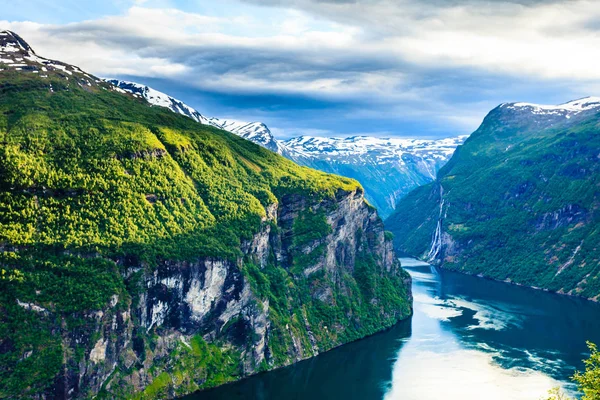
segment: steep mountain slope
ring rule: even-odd
[[[367,200],[378,209],[383,218],[392,212],[398,200],[414,188],[432,181],[440,167],[444,165],[457,147],[465,140],[467,136],[436,140],[380,138],[362,136],[347,138],[333,138],[302,136],[283,141],[276,139],[265,125],[259,122],[249,123],[206,117],[184,103],[165,94],[143,85],[126,81],[110,80],[110,82],[122,89],[146,99],[150,104],[168,108],[174,112],[187,116],[201,123],[224,129],[278,153],[302,165],[324,171],[354,178],[360,182],[365,189]]]
[[[362,188],[356,181],[308,169],[234,135],[160,108],[68,65],[40,58],[14,32],[0,32],[0,285],[0,398],[169,398],[298,361],[387,327],[411,314],[410,278],[400,267],[377,212],[364,201]]]
[[[194,109],[186,104],[166,94],[146,86],[132,82],[112,79],[107,81],[128,92],[145,99],[152,105],[167,108],[176,113],[184,115],[193,119],[197,122],[228,131],[246,139],[254,142],[272,151],[283,154],[285,149],[280,142],[276,140],[268,128],[263,123],[257,122],[249,123],[204,116]]]
[[[416,189],[399,202],[396,212],[386,220],[386,225],[395,235],[395,242],[401,250],[435,261],[447,268],[571,294],[597,299],[600,292],[600,223],[600,134],[600,98],[585,98],[557,106],[545,106],[523,103],[503,104],[490,112],[481,125],[440,171],[436,182]]]

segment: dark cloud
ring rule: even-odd
[[[47,55],[77,64],[97,74],[133,80],[148,84],[185,101],[207,115],[261,121],[282,131],[298,133],[319,130],[341,135],[364,133],[417,136],[444,136],[467,133],[475,128],[488,110],[505,101],[522,101],[558,103],[591,94],[588,84],[599,80],[585,62],[573,63],[584,67],[582,76],[572,80],[567,57],[557,57],[549,42],[527,43],[530,37],[545,36],[561,45],[563,37],[578,38],[579,29],[594,29],[600,16],[588,15],[586,27],[570,21],[580,21],[577,17],[557,22],[553,13],[541,15],[539,21],[523,8],[554,2],[531,0],[423,0],[290,0],[245,0],[263,6],[300,9],[302,18],[309,14],[307,26],[292,33],[246,36],[206,30],[189,34],[185,28],[203,27],[204,16],[177,14],[162,9],[138,9],[142,16],[130,14],[63,25],[49,25],[33,28],[41,44],[50,43],[72,58],[64,58],[61,52]],[[551,52],[528,58],[528,50],[548,47]],[[314,20],[334,24],[324,28],[311,26]],[[162,26],[166,16],[172,19],[171,25]],[[140,18],[152,17],[158,26]],[[466,6],[459,10],[447,10],[455,6]],[[64,42],[72,47],[65,50]]]

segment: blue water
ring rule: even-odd
[[[449,400],[490,399],[507,400],[538,399],[554,386],[561,386],[568,391],[573,389],[569,379],[575,370],[583,367],[581,360],[586,354],[586,339],[600,343],[600,306],[590,302],[441,270],[411,259],[402,259],[403,266],[412,274],[415,312],[411,320],[403,322],[387,331],[341,347],[306,361],[188,397],[195,400],[278,399],[316,400],[321,399]]]

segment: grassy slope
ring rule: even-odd
[[[439,213],[439,183],[444,189],[446,217],[443,222],[444,231],[449,234],[456,245],[457,252],[447,251],[443,261],[445,267],[504,280],[508,279],[525,285],[543,287],[555,291],[563,291],[592,298],[600,294],[599,264],[600,216],[598,209],[600,204],[598,151],[600,144],[598,116],[591,116],[566,124],[557,124],[547,129],[536,129],[535,124],[526,119],[504,120],[499,110],[495,110],[441,171],[437,182],[417,189],[400,202],[397,212],[386,221],[387,228],[395,234],[397,248],[412,254],[421,255],[428,251]]]

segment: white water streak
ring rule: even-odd
[[[427,256],[427,261],[431,262],[434,261],[439,254],[441,250],[442,225],[443,219],[443,209],[445,201],[443,197],[444,192],[443,188],[441,184],[439,184],[440,192],[440,204],[439,215],[437,224],[435,232],[433,237],[432,242],[431,248]]]

